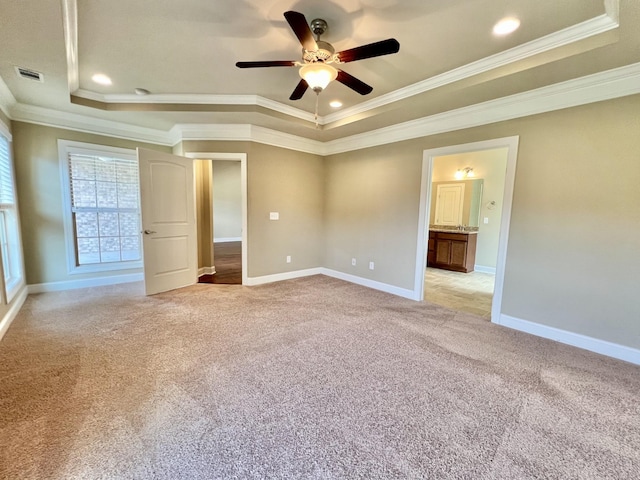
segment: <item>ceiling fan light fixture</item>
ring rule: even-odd
[[[302,66],[299,71],[299,75],[305,80],[311,89],[318,93],[326,88],[329,83],[337,78],[338,72],[334,67],[324,63],[319,62],[317,63],[312,63]]]

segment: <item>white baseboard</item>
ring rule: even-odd
[[[487,273],[495,275],[496,273],[496,267],[491,267],[479,265],[474,265],[474,271],[477,271],[483,273]]]
[[[580,348],[635,364],[640,366],[640,350],[572,332],[528,321],[505,315],[500,315],[499,321],[494,323],[517,330]]]
[[[143,281],[145,277],[143,273],[119,275],[82,279],[68,281],[52,282],[28,285],[28,293],[30,294],[50,292],[100,286]]]
[[[5,315],[0,321],[0,340],[2,339],[8,329],[15,318],[19,312],[26,299],[28,294],[28,290],[26,286],[19,291],[12,301],[12,305]]]
[[[406,289],[391,285],[357,276],[325,268],[321,268],[321,273],[327,276],[347,281],[356,284],[381,291],[406,298],[419,301],[420,297],[416,298],[416,293],[412,290]]]
[[[210,266],[212,267],[205,267],[199,268],[198,273],[198,277],[205,275],[214,275],[216,272],[215,266]]]
[[[241,241],[242,241],[242,237],[225,237],[215,238],[214,236],[214,243],[236,242]]]
[[[252,286],[298,278],[315,275],[324,275],[367,287],[414,300],[416,300],[414,291],[379,282],[349,274],[322,267],[308,269],[288,272],[258,277],[249,277],[243,285]]]
[[[253,286],[286,280],[321,274],[322,274],[322,269],[318,267],[309,269],[294,271],[256,277],[247,277],[246,281],[243,285],[249,286]]]

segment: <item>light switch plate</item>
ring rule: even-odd
[[[484,224],[488,224],[489,223],[489,219],[488,217],[484,217]]]
[[[270,212],[270,217],[269,215],[270,220],[279,220],[279,212]]]

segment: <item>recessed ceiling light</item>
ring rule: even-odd
[[[511,17],[500,20],[493,28],[493,33],[496,35],[506,35],[511,33],[517,29],[520,25],[520,20],[514,17]]]
[[[343,103],[337,100],[333,100],[335,101],[331,101],[329,105],[333,108],[338,108],[342,107]]]
[[[138,95],[142,96],[150,94],[150,91],[146,89],[137,87],[139,88],[134,88],[134,92]]]
[[[112,83],[111,79],[106,75],[104,74],[95,74],[92,76],[92,80],[97,83],[101,85],[111,85]]]

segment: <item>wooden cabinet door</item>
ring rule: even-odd
[[[466,264],[467,242],[457,241],[451,241],[450,254],[451,252],[449,265],[456,267],[465,268]]]
[[[448,240],[444,240],[436,239],[436,257],[435,262],[438,264],[449,265],[450,261],[451,245],[452,242]]]

